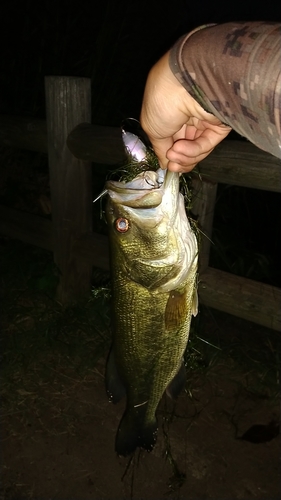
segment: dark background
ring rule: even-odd
[[[97,2],[85,0],[79,2],[71,0],[39,0],[5,1],[1,3],[2,35],[0,97],[0,113],[45,118],[44,79],[45,75],[64,75],[90,77],[92,82],[92,123],[119,126],[124,118],[131,117],[138,118],[147,74],[153,64],[181,35],[202,24],[214,22],[218,23],[236,20],[281,20],[281,1],[261,3],[251,0],[232,3],[220,0],[189,2],[185,0],[174,0],[169,3],[152,0],[127,0]],[[216,209],[213,236],[214,244],[211,255],[211,264],[224,270],[276,285],[281,286],[281,275],[279,261],[280,249],[280,195],[243,188],[220,186]]]
[[[189,2],[185,0],[174,0],[169,3],[152,0],[107,0],[101,1],[39,0],[5,1],[1,3],[2,32],[3,36],[1,56],[2,69],[1,78],[0,112],[30,115],[44,117],[44,75],[65,75],[91,77],[93,89],[93,123],[119,125],[123,118],[129,116],[138,116],[146,77],[151,66],[181,35],[201,24],[213,22],[217,23],[236,20],[281,20],[280,2],[276,1],[261,3],[251,0],[231,4],[223,0]]]

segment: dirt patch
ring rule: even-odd
[[[188,371],[186,391],[182,393],[175,404],[164,395],[158,410],[159,433],[156,446],[152,453],[137,451],[132,458],[118,458],[114,452],[114,438],[124,407],[124,401],[115,406],[107,401],[104,386],[104,356],[91,368],[79,374],[71,361],[69,354],[64,357],[45,352],[26,367],[14,371],[2,387],[2,445],[2,485],[1,500],[20,500],[34,499],[43,500],[134,499],[181,499],[200,500],[207,499],[224,500],[245,499],[276,500],[280,498],[280,441],[278,433],[279,414],[278,375],[273,359],[278,353],[278,334],[232,317],[209,311],[200,327],[200,337],[212,339],[220,334],[222,353],[215,359],[208,351],[204,352],[202,365]],[[263,351],[264,363],[260,364],[252,355],[257,346]],[[234,345],[243,348],[247,362],[241,363],[241,356],[235,357]]]

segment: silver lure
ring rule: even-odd
[[[126,132],[122,127],[122,137],[123,143],[128,154],[132,157],[139,162],[143,161],[147,154],[147,149],[145,145],[138,136],[130,132]],[[107,189],[105,189],[93,200],[93,204],[94,203],[107,194]]]
[[[147,149],[146,147],[139,137],[134,134],[130,132],[126,132],[123,128],[122,131],[122,139],[126,149],[129,155],[139,162],[143,161],[145,158],[147,153]]]

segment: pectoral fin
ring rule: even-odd
[[[166,330],[172,330],[179,327],[182,323],[185,316],[187,312],[187,306],[186,289],[181,292],[174,290],[170,292],[169,297],[167,301],[165,312],[165,324]]]
[[[194,290],[193,298],[192,303],[192,313],[194,317],[196,317],[198,313],[198,295],[197,290]]]

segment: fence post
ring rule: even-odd
[[[48,138],[48,151],[52,212],[52,218],[54,242],[54,259],[60,271],[60,281],[57,292],[57,299],[64,304],[71,303],[88,292],[90,288],[92,266],[87,259],[83,261],[75,250],[75,242],[83,236],[92,232],[92,182],[91,163],[79,160],[73,156],[67,146],[66,142],[68,135],[80,122],[91,122],[91,86],[90,79],[73,77],[49,76],[45,78],[46,111]]]

